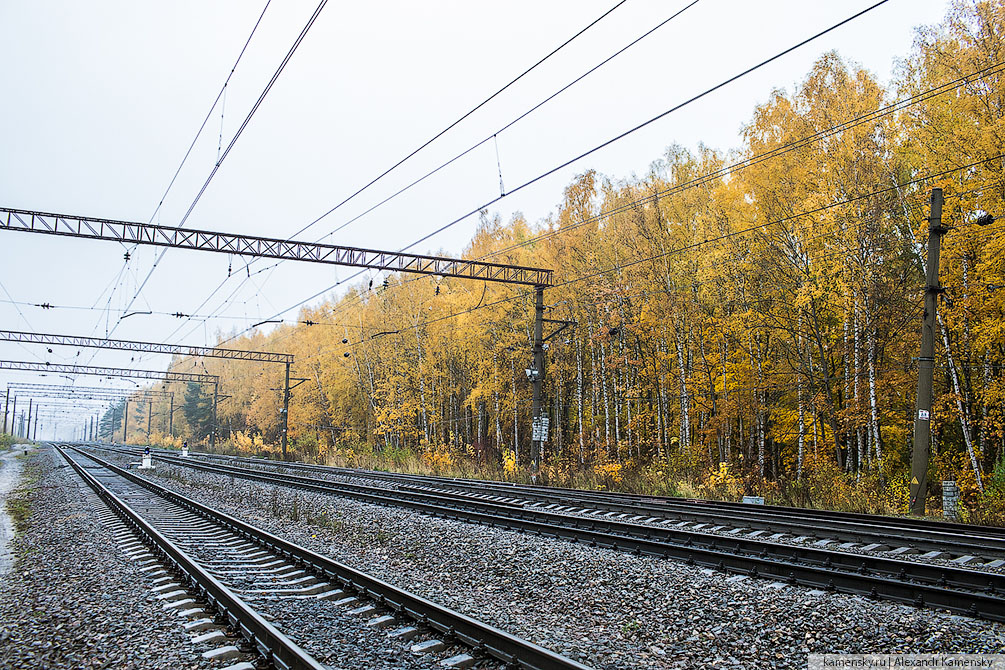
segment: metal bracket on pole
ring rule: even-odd
[[[543,341],[546,342],[555,337],[569,327],[578,325],[578,322],[566,320],[548,319],[543,319],[543,323],[561,324],[559,328],[543,338]]]

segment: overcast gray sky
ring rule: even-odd
[[[318,3],[295,0],[272,2],[185,168],[160,209],[158,203],[265,5],[265,1],[175,2],[0,0],[0,206],[178,226],[217,159],[219,145],[226,147]],[[512,2],[330,2],[251,121],[186,223],[186,227],[288,238],[362,186],[616,4],[616,0]],[[120,244],[0,231],[0,321],[5,329],[204,345],[276,314],[350,276],[352,269],[287,263],[249,278],[240,259],[232,259],[233,275],[204,307],[198,307],[227,277],[231,259],[224,255],[170,249],[129,311],[140,313],[119,321],[161,250],[136,248],[126,264]],[[510,189],[871,5],[873,1],[701,0],[682,15],[496,139],[503,180]],[[888,83],[897,59],[908,55],[916,26],[940,22],[948,7],[942,0],[892,0],[858,20],[498,203],[492,210],[507,220],[517,211],[536,223],[556,211],[565,184],[590,168],[617,180],[645,174],[670,144],[737,148],[741,127],[775,87],[792,90],[823,51],[835,49]],[[445,160],[489,135],[644,32],[687,5],[686,1],[628,0],[600,23],[396,171],[299,237],[319,239]],[[495,143],[488,143],[421,185],[325,239],[340,244],[397,250],[500,194]],[[164,369],[167,357],[39,346],[0,342],[0,359]],[[478,221],[471,217],[413,251],[460,254]],[[0,389],[12,382],[70,383],[53,375],[0,371]],[[76,384],[123,387],[132,383],[81,376]],[[179,320],[172,312],[214,317]],[[251,271],[274,264],[257,260]],[[281,317],[296,319],[296,308]]]

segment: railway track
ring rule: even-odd
[[[320,670],[326,667],[269,622],[268,605],[283,602],[296,604],[298,618],[309,621],[339,620],[341,629],[352,625],[370,633],[387,630],[387,640],[408,647],[414,656],[429,654],[430,662],[441,667],[505,667],[547,670],[587,670],[586,666],[393,586],[180,495],[78,448],[56,450],[139,539],[119,536],[125,548],[148,563],[144,567],[157,581],[154,589],[166,607],[177,610],[197,643],[234,642],[222,626],[244,639],[240,646],[228,643],[209,652],[223,659],[254,653],[275,668]],[[255,665],[247,661],[230,666],[231,670],[251,670]]]
[[[825,547],[883,553],[907,557],[914,555],[926,559],[948,559],[961,565],[1005,567],[1005,528],[999,528],[907,518],[773,506],[758,506],[716,501],[659,497],[565,489],[478,480],[467,480],[348,469],[297,463],[283,463],[262,459],[239,459],[227,456],[200,454],[200,458],[295,470],[326,476],[338,475],[393,484],[396,489],[465,495],[503,504],[516,504],[564,513],[595,516],[609,514],[638,523],[655,517],[660,523],[675,522],[680,527],[719,533],[742,533],[748,536],[792,541]]]
[[[251,469],[160,453],[157,458],[163,462],[231,477],[237,477],[324,494],[349,497],[382,505],[403,507],[427,514],[559,538],[617,550],[682,560],[690,564],[751,576],[771,578],[782,582],[941,609],[997,621],[1005,621],[1005,574],[975,570],[960,566],[909,561],[901,558],[833,550],[825,546],[809,546],[768,541],[748,533],[718,534],[675,524],[659,524],[657,518],[631,520],[627,513],[580,516],[525,503],[518,498],[491,500],[483,493],[415,490],[415,486],[393,487],[334,481]]]

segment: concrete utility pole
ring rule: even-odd
[[[7,419],[11,396],[9,389],[5,394],[4,420],[3,421],[3,433],[6,434],[8,425]]]
[[[34,399],[30,398],[26,424],[25,425],[22,436],[26,438],[30,440],[31,424],[33,405],[33,400]]]
[[[941,239],[946,230],[942,225],[943,192],[941,188],[934,188],[931,195],[926,280],[921,348],[919,359],[919,369],[917,399],[911,467],[910,496],[910,514],[924,515],[931,433],[930,425],[933,387],[935,327],[938,294],[942,292],[939,282],[939,271]]]
[[[545,361],[543,332],[544,312],[544,286],[535,286],[535,307],[534,338],[532,348],[532,368],[527,372],[531,380],[533,392],[532,401],[532,439],[531,472],[532,479],[536,482],[539,471],[544,440],[546,440],[544,422],[541,414],[543,393],[543,385],[545,374]]]
[[[210,436],[210,444],[211,448],[215,447],[216,441],[217,419],[217,410],[219,386],[218,382],[214,382],[213,404],[212,413],[212,422]]]
[[[282,424],[282,433],[281,437],[282,457],[284,461],[287,459],[288,432],[288,427],[289,423],[288,419],[290,394],[291,394],[290,385],[290,373],[291,365],[288,361],[285,365],[285,379],[283,395]]]
[[[128,413],[128,400],[124,402],[123,417],[123,444],[127,444],[127,435]]]

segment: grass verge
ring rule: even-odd
[[[5,507],[12,519],[16,533],[20,535],[29,527],[32,507],[31,506],[33,495],[36,490],[40,475],[38,468],[31,463],[25,462],[18,486],[11,490],[7,496],[5,503]]]

